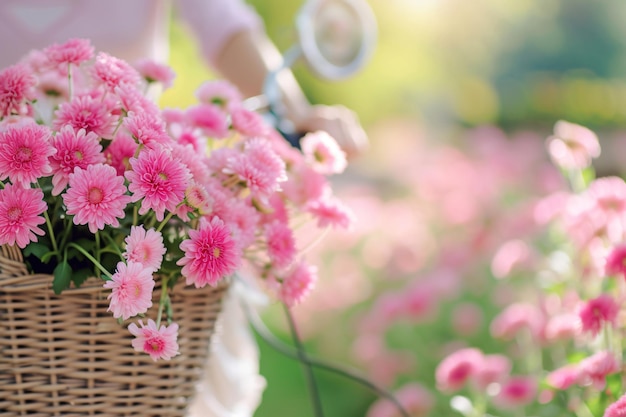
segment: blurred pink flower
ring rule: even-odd
[[[583,331],[591,333],[592,336],[596,336],[600,331],[605,323],[609,325],[614,325],[620,308],[614,299],[609,294],[601,294],[601,295],[584,303],[579,310],[579,316]]]
[[[177,341],[178,333],[178,324],[173,323],[168,326],[162,324],[157,328],[156,324],[152,319],[148,319],[146,326],[141,319],[139,322],[141,329],[135,323],[131,323],[127,329],[135,336],[132,345],[135,351],[148,353],[154,361],[161,359],[168,360],[179,354]]]
[[[457,333],[462,336],[469,336],[476,333],[482,325],[484,316],[481,308],[477,305],[473,303],[466,303],[468,302],[457,305],[452,312],[452,326]]]
[[[565,390],[571,386],[578,383],[580,380],[580,370],[578,364],[569,364],[555,370],[549,373],[546,378],[546,382],[551,386],[557,389],[561,390]]]
[[[13,114],[25,114],[27,111],[26,101],[31,100],[35,98],[35,87],[37,80],[30,69],[24,65],[19,64],[5,68],[0,71],[0,119]]]
[[[475,372],[472,378],[472,382],[476,384],[478,388],[483,390],[487,388],[490,384],[506,380],[507,379],[512,368],[511,360],[506,356],[499,354],[491,354],[487,355],[484,355]]]
[[[620,278],[626,278],[626,244],[620,244],[613,247],[610,252],[606,259],[605,271],[606,275],[611,276],[620,275]]]
[[[510,378],[501,385],[499,393],[493,399],[495,405],[501,408],[510,409],[521,407],[531,403],[535,398],[537,394],[538,386],[537,382],[534,378],[525,376],[515,376]]]
[[[549,137],[547,141],[548,149],[550,156],[556,165],[565,169],[580,169],[585,168],[590,165],[592,159],[598,157],[601,151],[599,142],[596,134],[587,128],[567,121],[559,120],[554,127],[554,135]]]
[[[620,371],[621,363],[613,353],[608,351],[600,351],[591,356],[584,359],[579,363],[580,379],[580,384],[585,385],[590,385],[597,390],[603,390],[606,384],[606,376]]]
[[[463,387],[468,380],[476,375],[483,362],[483,355],[478,349],[472,348],[463,348],[453,353],[440,362],[435,371],[435,377],[438,389],[449,392],[458,390]]]
[[[435,402],[434,396],[430,391],[420,384],[416,383],[410,383],[403,386],[394,393],[397,400],[410,415],[412,417],[422,417],[427,415],[433,407]],[[374,403],[367,412],[366,417],[400,417],[401,415],[395,405],[387,399],[381,398]]]
[[[495,338],[508,339],[512,339],[517,333],[523,329],[527,329],[535,339],[539,338],[543,330],[544,320],[542,313],[535,305],[519,302],[509,306],[496,317],[491,324],[491,333]]]
[[[608,407],[604,412],[603,417],[622,417],[626,416],[626,394],[625,394],[615,402]]]
[[[347,165],[346,153],[341,149],[334,138],[324,131],[316,131],[305,135],[301,140],[301,147],[306,161],[317,171],[325,175],[338,174],[343,172]]]
[[[90,60],[94,54],[94,49],[89,40],[73,38],[62,44],[54,44],[44,49],[43,52],[51,63],[55,65],[68,64],[80,65],[83,62]]]
[[[497,278],[504,278],[515,272],[515,270],[528,265],[532,254],[531,249],[527,243],[519,239],[515,239],[506,242],[499,248],[492,260],[491,267],[493,275]]]
[[[176,74],[170,66],[155,61],[151,59],[141,59],[134,64],[139,73],[148,83],[159,82],[163,85],[163,88],[168,88],[171,86]]]
[[[581,323],[578,315],[571,313],[563,313],[550,317],[548,320],[545,329],[545,339],[551,342],[562,340],[570,340],[580,334],[581,328]]]

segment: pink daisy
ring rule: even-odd
[[[196,96],[200,102],[207,104],[214,104],[223,107],[240,104],[242,98],[241,94],[234,85],[224,80],[212,80],[204,82],[197,90]]]
[[[69,174],[72,173],[75,167],[86,169],[88,165],[103,163],[105,160],[97,135],[93,132],[87,133],[83,129],[76,131],[70,126],[66,126],[53,137],[51,142],[56,151],[50,158],[50,163],[53,175],[52,180],[53,187],[52,191],[52,195],[59,195],[67,185],[69,181]]]
[[[19,184],[26,187],[31,183],[36,182],[38,178],[49,175],[52,171],[48,158],[56,152],[50,142],[51,133],[48,127],[31,123],[19,123],[0,133],[0,176],[0,181],[8,178],[15,184]]]
[[[133,138],[140,144],[150,149],[160,149],[169,144],[172,140],[166,132],[165,125],[160,117],[156,114],[152,114],[147,112],[136,113],[132,112],[124,120],[123,124],[130,133]]]
[[[281,269],[290,265],[296,254],[296,249],[295,240],[291,228],[287,225],[279,221],[275,221],[265,226],[265,236],[267,243],[267,252],[275,268]]]
[[[478,349],[472,348],[465,348],[457,351],[446,357],[438,366],[435,373],[435,376],[439,389],[450,392],[459,390],[464,386],[469,379],[476,375],[477,371],[483,362],[483,354]]]
[[[154,320],[148,319],[147,325],[143,325],[143,321],[139,320],[140,328],[133,322],[128,327],[129,332],[135,336],[132,345],[135,351],[147,353],[155,362],[159,359],[169,360],[173,357],[179,354],[177,341],[178,333],[178,326],[175,322],[168,326],[162,325],[158,328]]]
[[[548,341],[570,340],[580,334],[581,324],[578,315],[571,313],[563,313],[550,317],[545,327],[545,336]]]
[[[597,390],[603,390],[606,384],[606,376],[619,372],[621,368],[621,363],[615,355],[608,351],[600,351],[591,356],[584,359],[579,363],[580,376],[580,383],[584,385],[590,384],[594,388]]]
[[[607,408],[604,412],[603,417],[626,417],[626,394],[625,394]]]
[[[260,215],[256,209],[251,205],[249,200],[244,200],[236,198],[230,198],[220,204],[215,204],[215,214],[219,216],[231,229],[234,237],[237,241],[240,248],[245,249],[255,241],[255,235],[258,229],[258,223],[260,219]]]
[[[165,150],[147,150],[139,154],[138,158],[132,158],[130,162],[132,170],[126,172],[125,177],[130,182],[129,190],[132,194],[132,203],[141,200],[141,207],[138,213],[143,215],[151,209],[155,212],[157,221],[163,221],[165,211],[174,212],[179,204],[183,202],[185,191],[191,181],[191,174],[185,165],[177,159],[173,159],[170,153]]]
[[[340,201],[335,198],[330,198],[328,197],[313,201],[306,205],[305,210],[313,215],[317,220],[318,227],[323,228],[328,226],[339,227],[346,229],[350,228],[354,221],[354,215],[352,211]]]
[[[524,406],[533,402],[537,394],[538,386],[537,382],[534,378],[522,376],[516,376],[511,378],[503,384],[501,384],[500,391],[494,398],[494,403],[501,408],[510,409]]]
[[[89,40],[85,39],[71,39],[62,44],[54,44],[44,49],[43,51],[50,63],[57,65],[62,64],[73,64],[78,65],[93,58],[94,53],[94,49]]]
[[[305,135],[300,141],[302,151],[307,162],[317,171],[325,175],[336,174],[343,172],[347,165],[347,161],[345,152],[341,150],[335,139],[327,133],[323,131],[317,131]]]
[[[565,169],[581,169],[587,167],[591,163],[591,159],[598,157],[600,154],[600,146],[597,136],[588,128],[561,120],[557,122],[554,128],[554,135],[548,138],[548,148],[550,156],[556,165]]]
[[[163,242],[162,234],[152,228],[146,231],[143,226],[132,226],[129,236],[125,238],[126,250],[123,255],[127,261],[141,264],[145,268],[155,272],[160,268],[166,249]]]
[[[492,321],[490,330],[493,337],[508,340],[512,339],[519,332],[524,329],[530,331],[531,335],[536,338],[540,337],[544,324],[544,319],[542,313],[535,305],[527,303],[515,303],[510,305],[496,317]]]
[[[613,247],[606,260],[605,271],[606,275],[610,276],[615,275],[620,275],[626,279],[626,245],[621,244]]]
[[[200,104],[186,108],[186,118],[189,124],[202,130],[206,136],[219,139],[227,137],[229,134],[227,116],[223,110],[217,106],[212,104]]]
[[[157,115],[159,112],[159,107],[154,101],[144,95],[135,85],[127,83],[121,83],[119,86],[115,87],[115,95],[119,98],[121,109],[128,113],[147,113],[151,115]]]
[[[139,73],[128,63],[120,59],[103,52],[99,52],[96,58],[95,62],[92,68],[92,75],[94,79],[101,82],[108,91],[114,91],[116,87],[117,87],[124,83],[128,83],[133,85],[137,85],[140,79]]]
[[[115,168],[118,174],[123,176],[126,171],[130,169],[130,160],[134,155],[138,147],[138,145],[130,135],[124,132],[118,132],[117,134],[110,144],[105,150],[104,153],[107,163]]]
[[[330,192],[330,186],[325,176],[317,172],[307,165],[302,163],[296,165],[290,170],[290,174],[287,181],[281,184],[285,196],[292,202],[298,206],[305,206],[308,202],[317,200],[322,198]]]
[[[77,225],[87,224],[92,234],[108,225],[118,228],[119,224],[118,218],[125,217],[124,209],[131,199],[126,193],[123,177],[118,176],[114,168],[103,164],[95,164],[83,169],[77,166],[69,178],[69,188],[63,196],[63,200],[67,208],[67,214],[74,215],[73,222]]]
[[[205,157],[203,153],[194,149],[192,145],[183,145],[183,144],[173,142],[171,148],[171,153],[174,158],[178,159],[186,165],[195,181],[201,183],[206,183],[211,174],[207,165],[208,158]]]
[[[578,312],[583,331],[588,332],[595,336],[600,332],[604,323],[614,325],[620,309],[619,306],[611,296],[607,294],[601,294],[601,295],[584,303]]]
[[[168,88],[171,86],[176,74],[169,65],[161,64],[151,59],[143,59],[135,62],[135,67],[141,76],[149,83],[158,82],[162,84],[164,88]]]
[[[259,113],[251,111],[241,106],[231,106],[230,108],[231,122],[234,129],[242,135],[250,137],[262,137],[266,135],[269,128]]]
[[[6,184],[3,189],[0,189],[0,245],[8,244],[12,246],[16,244],[23,249],[32,241],[37,242],[36,234],[42,236],[46,233],[38,226],[46,222],[42,214],[47,210],[47,205],[44,200],[43,190],[39,189],[23,188],[19,186],[10,184]]]
[[[59,108],[55,113],[55,118],[52,125],[54,130],[60,131],[64,126],[68,125],[72,127],[76,130],[84,129],[87,133],[93,132],[100,137],[109,138],[113,133],[117,120],[117,116],[113,115],[110,108],[102,100],[86,96],[77,96],[72,101],[62,103]]]
[[[195,212],[201,215],[207,215],[211,213],[213,204],[213,200],[207,191],[206,187],[192,180],[185,191],[185,205],[178,207],[187,212]],[[180,210],[175,213],[184,221],[188,221],[188,218]]]
[[[25,101],[35,99],[35,87],[37,80],[30,70],[24,65],[20,64],[8,67],[0,71],[0,119],[13,114],[25,114],[26,110]]]
[[[291,271],[282,279],[279,295],[279,297],[287,306],[291,307],[302,302],[314,288],[317,281],[317,267],[309,264],[304,261],[301,261],[295,265]]]
[[[129,318],[146,312],[152,305],[152,295],[155,284],[152,274],[153,272],[151,268],[146,267],[142,264],[137,262],[129,261],[127,265],[123,262],[118,262],[116,271],[110,280],[105,282],[104,288],[112,290],[111,294],[107,297],[110,301],[110,305],[107,311],[112,311],[115,318],[121,318],[125,320]]]
[[[484,355],[472,378],[473,382],[481,389],[486,389],[490,384],[503,381],[508,377],[512,367],[511,360],[506,356],[499,354],[491,354],[489,355]]]
[[[182,242],[179,247],[186,253],[176,264],[183,267],[181,273],[186,279],[187,285],[194,284],[198,289],[207,285],[216,286],[219,281],[236,270],[240,263],[241,254],[236,241],[232,237],[229,229],[219,217],[214,217],[211,221],[202,218],[198,230],[189,230],[189,239]]]
[[[546,378],[546,382],[551,386],[557,389],[561,390],[565,390],[579,382],[580,378],[580,372],[578,364],[568,364],[549,373]]]

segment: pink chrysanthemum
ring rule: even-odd
[[[154,320],[148,319],[147,325],[143,325],[143,321],[139,321],[140,329],[135,323],[131,323],[127,329],[135,336],[132,345],[135,351],[147,353],[155,362],[159,359],[168,360],[179,354],[178,349],[179,349],[177,341],[178,333],[178,324],[173,323],[168,326],[162,325],[158,328]]]
[[[301,163],[294,166],[291,170],[287,181],[281,185],[284,193],[288,199],[298,206],[303,206],[308,203],[322,198],[330,192],[330,186],[325,176],[317,172],[305,164]]]
[[[563,313],[550,317],[545,327],[545,339],[552,342],[554,341],[563,340],[570,340],[580,334],[581,326],[580,319],[576,314],[570,313]]]
[[[93,58],[94,53],[94,49],[89,40],[85,39],[71,39],[62,44],[54,44],[44,49],[43,51],[50,63],[55,65],[66,64],[71,64],[78,65]]]
[[[565,169],[582,169],[590,165],[592,159],[600,156],[600,145],[597,137],[594,132],[585,127],[561,120],[557,122],[554,128],[554,135],[548,138],[548,148],[550,156],[556,165]]]
[[[25,114],[26,110],[25,101],[35,99],[35,87],[37,80],[27,66],[19,64],[5,68],[0,73],[0,119],[13,114]]]
[[[411,383],[404,386],[395,392],[395,397],[411,417],[426,417],[435,404],[435,399],[433,394],[423,386],[417,383]],[[381,398],[371,405],[365,417],[399,417],[397,406],[386,398]]]
[[[37,242],[37,235],[43,236],[46,233],[38,226],[46,222],[43,216],[44,211],[47,210],[47,205],[44,201],[44,196],[41,189],[23,188],[17,185],[7,184],[0,191],[0,246],[5,244],[12,245],[16,244],[23,249],[32,241]]]
[[[176,74],[170,66],[159,63],[151,59],[143,59],[136,62],[135,67],[142,77],[149,83],[158,82],[162,84],[164,88],[168,88],[171,86]]]
[[[574,385],[578,383],[580,379],[580,372],[578,364],[568,364],[549,373],[546,378],[546,382],[551,386],[557,389],[561,390],[565,390]]]
[[[499,393],[494,398],[494,404],[503,409],[511,409],[524,406],[533,402],[537,394],[538,388],[537,382],[533,377],[520,376],[511,377],[511,378],[501,385]]]
[[[166,251],[163,241],[162,233],[151,228],[146,231],[143,226],[132,226],[129,236],[125,238],[126,250],[123,254],[124,258],[130,263],[131,261],[143,265],[143,267],[155,272],[159,269]]]
[[[162,222],[166,210],[174,212],[178,204],[182,203],[185,196],[185,191],[191,179],[191,175],[187,167],[177,159],[173,159],[167,150],[147,150],[139,154],[138,158],[132,158],[130,162],[132,170],[126,172],[125,176],[130,183],[129,190],[132,194],[132,202],[141,201],[140,214],[146,214],[150,209],[154,210],[157,220]]]
[[[626,279],[626,245],[621,244],[613,247],[606,260],[605,271],[606,275],[620,275]]]
[[[584,303],[579,311],[579,316],[583,331],[591,333],[594,336],[598,334],[602,328],[603,324],[606,323],[610,325],[614,325],[620,309],[619,306],[613,298],[607,294],[601,294],[601,295]]]
[[[301,140],[301,147],[306,161],[317,171],[325,175],[337,174],[343,172],[347,165],[347,161],[345,153],[339,146],[334,138],[324,131],[317,131],[305,135]]]
[[[124,120],[123,124],[137,142],[149,149],[159,149],[173,141],[167,134],[165,129],[165,125],[158,115],[145,112],[140,113],[130,113]]]
[[[128,63],[120,59],[103,52],[99,52],[96,58],[95,62],[92,68],[92,75],[94,79],[101,82],[108,91],[114,91],[116,87],[117,87],[124,83],[128,83],[136,86],[140,79],[139,73]]]
[[[77,166],[69,178],[69,188],[63,196],[63,200],[67,208],[67,214],[74,215],[73,222],[77,225],[87,224],[91,232],[95,233],[108,225],[115,227],[119,226],[118,218],[125,217],[124,209],[130,201],[130,197],[125,194],[126,190],[123,177],[118,176],[114,168],[103,164],[95,164],[83,169]]]
[[[129,261],[127,265],[123,262],[118,262],[116,270],[111,279],[104,284],[104,288],[113,290],[108,297],[110,304],[107,311],[112,311],[115,318],[121,318],[125,320],[129,318],[146,312],[152,305],[152,295],[155,284],[152,274],[153,270],[138,262]]]
[[[152,100],[143,94],[143,92],[134,85],[127,83],[121,83],[119,86],[115,87],[115,93],[120,101],[121,109],[128,113],[145,113],[156,116],[159,112],[159,106]]]
[[[617,357],[612,352],[606,351],[600,351],[591,356],[584,359],[579,363],[579,373],[580,382],[583,386],[589,384],[597,390],[603,390],[606,384],[606,376],[619,372],[621,368],[621,364]]]
[[[199,104],[188,108],[185,113],[188,123],[194,127],[201,129],[205,135],[214,138],[219,139],[227,137],[229,134],[227,116],[223,110],[217,106],[212,104]]]
[[[61,130],[64,126],[68,125],[72,127],[76,130],[84,129],[87,133],[93,132],[100,137],[109,138],[112,134],[115,128],[117,117],[113,115],[110,108],[102,100],[93,98],[89,96],[77,96],[72,101],[62,103],[59,108],[55,113],[55,118],[52,125],[54,130]]]
[[[296,252],[295,240],[291,228],[283,222],[275,221],[265,226],[265,236],[267,243],[267,252],[275,268],[281,269],[289,266],[294,259]]]
[[[449,392],[458,390],[464,386],[468,380],[474,376],[479,368],[483,361],[483,354],[478,349],[472,348],[465,348],[457,351],[446,357],[438,366],[435,373],[438,388],[440,389]]]
[[[302,302],[314,288],[318,278],[317,271],[317,267],[302,260],[295,265],[287,275],[283,277],[278,296],[287,306],[291,307]]]
[[[73,171],[76,166],[86,170],[88,165],[103,163],[105,160],[97,135],[93,132],[87,133],[83,130],[76,131],[70,126],[66,126],[52,138],[51,142],[56,151],[50,158],[50,163],[53,175],[52,182],[53,186],[52,195],[59,195],[65,188],[69,181],[69,176]]]
[[[172,156],[185,164],[189,170],[194,180],[199,183],[203,184],[207,182],[211,174],[207,165],[207,160],[208,160],[202,152],[195,150],[192,145],[185,145],[178,143],[172,143],[171,150]]]
[[[492,321],[490,330],[493,337],[508,340],[512,339],[517,333],[526,328],[534,338],[540,337],[544,324],[544,318],[540,310],[534,305],[526,303],[516,303],[510,305],[503,311]]]
[[[240,248],[244,249],[254,242],[260,216],[256,208],[251,205],[248,199],[244,200],[236,198],[231,198],[214,205],[215,214],[219,217],[229,226],[232,231],[234,236],[238,243]],[[209,193],[214,197],[215,193]]]
[[[134,155],[138,147],[138,145],[130,135],[124,132],[118,132],[113,140],[105,150],[104,153],[107,163],[115,168],[118,174],[123,176],[125,172],[130,168],[130,160]]]
[[[202,218],[198,230],[189,230],[189,238],[181,243],[180,247],[185,253],[184,257],[179,260],[176,264],[183,266],[181,273],[186,279],[187,285],[194,284],[198,289],[207,285],[216,286],[220,280],[234,272],[240,263],[241,254],[237,243],[233,238],[229,229],[219,217],[214,217],[211,221]]]
[[[625,394],[615,402],[608,407],[604,412],[603,417],[626,417],[626,394]]]
[[[492,354],[488,355],[484,355],[482,361],[476,369],[474,374],[472,377],[472,381],[481,389],[485,389],[492,383],[501,382],[507,378],[512,368],[511,362],[509,358],[500,354]]]
[[[251,111],[241,106],[231,106],[230,108],[231,122],[234,129],[242,135],[250,137],[263,137],[267,134],[268,126],[259,113]]]
[[[13,183],[28,187],[30,183],[36,182],[38,178],[49,175],[52,171],[48,158],[56,152],[50,142],[51,133],[48,127],[31,123],[19,123],[0,133],[0,181],[8,177]]]
[[[196,96],[200,102],[207,104],[214,104],[223,107],[240,104],[242,97],[240,92],[229,82],[222,80],[211,80],[203,83],[196,91]]]
[[[328,197],[313,201],[306,205],[305,210],[313,215],[317,220],[318,227],[323,228],[328,226],[349,229],[354,221],[354,215],[352,211],[338,199]]]

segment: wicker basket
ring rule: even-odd
[[[52,276],[46,275],[28,275],[19,250],[4,245],[0,252],[0,417],[25,416],[184,416],[189,399],[195,392],[195,384],[209,351],[209,340],[221,307],[221,302],[226,286],[199,289],[177,285],[171,293],[175,319],[179,326],[179,349],[181,354],[168,361],[153,362],[148,355],[135,352],[131,345],[132,335],[107,312],[108,301],[102,287],[102,281],[91,279],[78,289],[69,289],[57,297],[51,289]],[[161,292],[155,289],[155,300]]]

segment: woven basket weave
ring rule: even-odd
[[[68,289],[58,296],[51,289],[52,277],[48,275],[28,275],[19,249],[2,245],[0,253],[0,417],[28,416],[184,416],[189,399],[196,392],[195,384],[209,351],[209,340],[219,313],[226,285],[198,289],[178,284],[171,292],[175,320],[179,325],[179,355],[168,361],[152,361],[147,354],[135,352],[131,345],[132,335],[106,311],[109,304],[100,280],[90,279],[78,289]],[[155,288],[154,301],[158,300],[160,289]],[[153,310],[149,317],[157,317]]]

